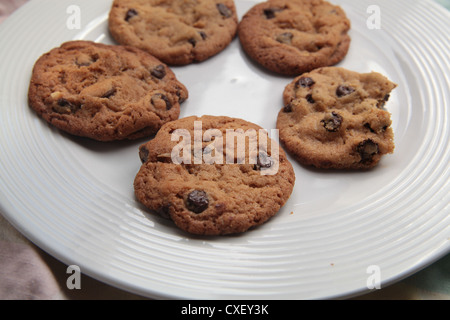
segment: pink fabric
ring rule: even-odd
[[[1,0],[0,5],[0,23],[1,23],[15,10],[28,1],[29,0]]]
[[[38,251],[33,247],[26,243],[16,243],[9,241],[0,241],[0,281],[1,285],[0,296],[0,300],[9,300],[24,299],[28,300],[39,299],[52,299],[56,297],[60,290],[58,283],[54,277],[52,272],[46,264],[42,263],[42,259]]]
[[[83,275],[83,269],[81,272],[80,289],[67,288],[67,282],[73,271],[68,272],[68,267],[39,248],[25,238],[7,221],[2,217],[0,212],[0,300],[111,300],[144,299],[142,297],[123,291],[100,282],[87,276]]]

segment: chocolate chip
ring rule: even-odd
[[[324,46],[323,44],[319,44],[312,41],[313,42],[311,42],[305,46],[305,48],[308,52],[313,53],[315,53],[321,50]]]
[[[370,132],[375,133],[375,132],[374,128],[373,130],[369,123],[365,123],[364,126],[365,128],[369,129]]]
[[[306,99],[309,103],[314,104],[315,102],[315,101],[312,96],[313,95],[309,94],[305,97]]]
[[[133,17],[138,15],[138,12],[134,9],[129,9],[126,14],[125,18],[125,22],[126,20],[127,22]]]
[[[103,93],[102,98],[109,98],[115,94],[116,92],[116,88],[113,88],[109,90],[104,94]]]
[[[277,8],[267,8],[269,9],[264,9],[263,12],[266,18],[267,19],[271,19],[275,18],[276,15],[274,14],[277,12],[283,11],[283,9]]]
[[[220,14],[226,18],[230,18],[232,15],[232,11],[227,6],[222,3],[220,3],[216,5],[216,6]]]
[[[176,94],[178,98],[178,102],[181,104],[182,103],[186,100],[182,95],[182,91],[181,91],[182,89],[177,86],[176,89],[177,89]]]
[[[158,209],[156,211],[157,214],[166,219],[171,219],[170,214],[170,210],[171,204],[168,204],[164,205]]]
[[[345,96],[350,94],[354,92],[356,90],[352,87],[343,85],[341,85],[337,88],[336,93],[336,95],[339,97]]]
[[[203,40],[206,40],[207,36],[207,34],[203,31],[199,31],[199,33]]]
[[[315,82],[312,78],[308,77],[302,77],[295,83],[295,87],[297,88],[302,87],[304,88],[313,86],[315,83]]]
[[[377,106],[377,108],[382,109],[384,109],[384,107],[386,103],[386,101],[380,100],[382,101],[378,101]]]
[[[165,101],[166,105],[166,110],[170,110],[172,107],[173,106],[169,99],[164,95],[162,95],[162,99]]]
[[[287,32],[280,34],[276,37],[276,41],[280,42],[281,43],[290,45],[292,41],[293,35],[291,32]]]
[[[149,154],[149,150],[145,147],[141,147],[139,150],[139,156],[142,163],[144,163],[148,161]]]
[[[100,58],[98,54],[93,54],[89,55],[89,54],[80,53],[76,58],[75,60],[75,64],[79,67],[85,67],[89,66]]]
[[[194,38],[190,38],[189,40],[188,38],[188,42],[194,47],[195,47],[197,42]]]
[[[289,113],[293,111],[292,104],[289,103],[289,104],[285,106],[283,110],[285,113]]]
[[[383,109],[386,103],[389,99],[390,98],[390,94],[386,94],[383,99],[384,100],[379,100],[377,104],[377,107],[381,109]]]
[[[274,13],[273,9],[269,9],[271,8],[267,9],[264,9],[263,12],[267,19],[271,19],[275,17],[275,11]]]
[[[273,159],[264,152],[260,152],[257,160],[257,164],[254,166],[254,170],[261,170],[261,168],[267,168],[265,169],[272,167],[273,163]]]
[[[209,204],[208,196],[206,192],[198,190],[193,190],[195,191],[190,192],[186,200],[186,205],[187,209],[193,212],[198,214],[203,212],[204,211],[208,208]]]
[[[158,100],[162,100],[165,102],[166,110],[170,110],[171,109],[173,105],[172,104],[168,98],[168,97],[163,94],[159,93],[153,95],[151,99],[151,103],[155,106],[156,106]]]
[[[335,112],[332,112],[331,115],[322,120],[321,122],[325,129],[330,132],[337,132],[341,126],[343,120],[342,116]]]
[[[59,98],[57,102],[58,106],[64,107],[69,105],[69,101],[63,98]]]
[[[151,74],[153,76],[159,79],[163,79],[164,78],[166,74],[166,70],[164,65],[159,65],[152,69]]]
[[[62,114],[68,114],[76,112],[79,108],[77,105],[70,102],[66,99],[64,98],[60,98],[59,100],[58,98],[56,105],[54,105],[52,109],[56,112]]]
[[[377,154],[379,152],[379,148],[377,143],[376,143],[370,139],[369,139],[360,143],[357,147],[357,152],[360,154],[362,163],[366,162],[371,162],[373,158],[373,156]]]

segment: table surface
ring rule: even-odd
[[[66,266],[30,242],[3,218],[0,211],[0,300],[29,300],[33,299],[48,300],[140,300],[146,298],[121,290],[98,281],[82,274],[80,283],[82,289],[69,289],[67,285],[68,274]],[[384,288],[377,289],[365,295],[354,298],[360,300],[450,300],[450,254],[430,266],[401,281]],[[0,0],[0,24],[16,9],[29,0]],[[434,0],[446,8],[450,10],[450,0]]]

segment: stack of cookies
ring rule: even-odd
[[[333,66],[345,58],[350,46],[350,22],[342,8],[322,0],[270,0],[254,5],[239,22],[234,0],[114,0],[109,13],[108,28],[117,45],[108,45],[86,41],[69,41],[41,56],[34,65],[28,93],[29,104],[36,113],[56,128],[74,135],[102,141],[132,140],[146,137],[153,138],[138,149],[142,165],[134,180],[135,197],[151,211],[171,219],[181,229],[189,233],[203,235],[224,235],[244,232],[269,220],[285,205],[293,191],[295,180],[294,170],[285,153],[283,147],[303,165],[326,169],[366,169],[374,167],[384,154],[393,153],[394,147],[390,116],[384,107],[396,85],[379,73],[362,74]],[[179,118],[181,105],[189,97],[188,86],[180,82],[170,67],[200,63],[222,52],[237,35],[248,58],[272,74],[292,77],[283,94],[284,104],[278,113],[277,126],[282,146],[273,141],[261,127],[248,121],[227,116],[211,116]],[[180,146],[180,138],[189,142]],[[235,136],[226,135],[231,129]]]

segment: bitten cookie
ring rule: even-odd
[[[102,141],[133,139],[154,135],[164,123],[177,119],[180,112],[180,103],[187,99],[188,92],[184,85],[177,80],[173,72],[164,64],[154,57],[145,52],[135,48],[122,46],[112,46],[86,41],[70,41],[54,49],[40,57],[34,66],[28,92],[29,104],[38,114],[52,125],[71,134]]]
[[[321,0],[272,0],[255,5],[245,14],[238,27],[238,34],[243,48],[250,58],[271,71],[281,74],[293,76],[308,72],[316,68],[335,65],[345,57],[348,51],[351,40],[347,33],[350,28],[350,22],[347,18],[345,13],[340,7]]]
[[[234,0],[168,0],[164,1],[148,0],[115,0],[109,13],[109,30],[116,41],[121,44],[135,46],[148,52],[169,65],[185,65],[190,63],[203,61],[220,52],[228,46],[236,34],[238,22]]]
[[[293,80],[285,89],[283,97],[285,106],[279,113],[277,123],[280,139],[288,151],[295,155],[300,162],[305,165],[311,165],[319,168],[350,169],[366,169],[374,167],[383,156],[394,152],[393,132],[391,125],[390,113],[383,108],[390,96],[390,92],[397,86],[382,75],[374,72],[362,74],[336,67],[324,67],[302,75]]]
[[[178,227],[192,234],[207,235],[222,235],[244,232],[253,227],[264,223],[277,213],[290,197],[294,186],[295,176],[292,166],[280,146],[268,137],[266,131],[256,125],[240,119],[214,116],[180,118],[164,125],[154,139],[140,147],[139,154],[143,164],[135,177],[134,186],[137,199],[152,211],[173,220]]]

